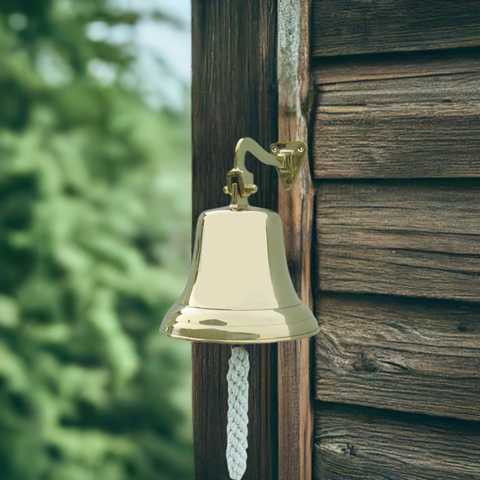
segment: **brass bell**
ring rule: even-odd
[[[169,310],[163,320],[160,330],[163,334],[176,338],[202,342],[242,344],[251,343],[266,343],[300,339],[315,335],[319,331],[317,320],[307,306],[302,303],[295,291],[290,278],[286,260],[281,219],[274,211],[248,206],[247,196],[256,191],[253,181],[253,175],[245,169],[244,158],[246,151],[250,151],[265,163],[273,164],[282,170],[280,177],[288,190],[292,188],[307,148],[300,142],[289,142],[285,144],[274,144],[270,150],[277,155],[270,155],[249,138],[241,140],[237,146],[234,169],[229,172],[225,189],[233,198],[230,206],[206,211],[201,214],[198,221],[190,275],[185,289],[178,301]]]

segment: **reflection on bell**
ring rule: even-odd
[[[316,319],[308,307],[301,302],[294,289],[290,278],[286,261],[281,220],[278,214],[272,211],[248,206],[244,209],[221,208],[203,212],[199,217],[191,269],[187,285],[179,300],[170,309],[164,318],[160,329],[163,334],[176,338],[202,342],[223,343],[266,343],[300,339],[315,335],[319,330]]]

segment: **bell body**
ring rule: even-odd
[[[319,331],[317,322],[311,311],[301,301],[294,290],[288,270],[285,253],[281,220],[278,214],[272,211],[251,207],[244,210],[234,210],[226,207],[203,212],[199,217],[191,269],[187,285],[178,302],[171,307],[164,318],[160,330],[167,336],[194,341],[218,343],[265,343],[300,339],[314,335]]]

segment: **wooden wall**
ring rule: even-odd
[[[348,0],[313,0],[313,75],[317,93],[311,138],[317,205],[315,303],[321,330],[316,342],[316,415],[313,478],[325,480],[420,479],[480,479],[480,1]]]

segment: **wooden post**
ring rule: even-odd
[[[250,2],[239,0],[192,0],[193,75],[192,86],[193,212],[194,223],[200,211],[228,204],[229,198],[221,191],[226,181],[226,173],[233,167],[234,147],[240,138],[250,136],[266,148],[277,139],[276,24],[277,0],[257,0]],[[230,346],[193,343],[192,351],[193,371],[193,412],[196,480],[225,480],[229,478],[225,459],[226,439],[227,392],[226,377]],[[248,464],[244,480],[269,480],[278,478],[277,464],[276,345],[258,345],[248,348],[251,364],[249,413]],[[253,172],[260,192],[250,198],[253,205],[276,209],[276,170],[257,161],[247,167]],[[226,265],[225,282],[229,282],[236,272],[229,272]]]
[[[310,480],[312,476],[313,424],[313,396],[311,390],[312,381],[310,357],[312,338],[291,342],[286,342],[278,344],[278,396],[279,480]],[[311,87],[309,65],[309,40],[310,0],[278,0],[278,58],[277,62],[279,101],[279,141],[301,140],[308,144],[308,118],[313,98]],[[311,258],[314,210],[314,190],[310,172],[309,161],[305,162],[294,189],[286,193],[280,186],[278,209],[283,221],[285,245],[290,273],[295,287],[303,302],[313,310],[311,286]]]

